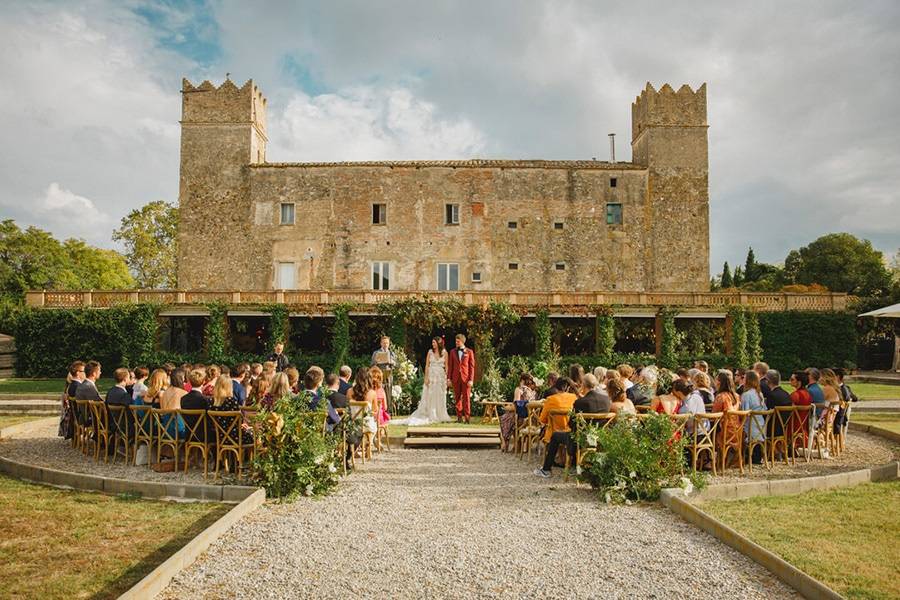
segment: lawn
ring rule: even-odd
[[[21,394],[25,393],[44,394],[61,394],[65,385],[65,378],[6,378],[0,380],[0,394]],[[97,383],[99,391],[104,392],[114,385],[114,381],[110,378],[102,378]]]
[[[39,419],[48,418],[44,415],[29,415],[19,416],[13,415],[11,416],[0,416],[0,429],[14,425]]]
[[[64,490],[26,483],[0,476],[0,583],[0,598],[116,598],[230,509],[228,505],[205,503],[171,503]]]
[[[879,413],[853,412],[850,417],[851,421],[884,429],[900,434],[900,413]]]
[[[871,400],[900,399],[900,385],[896,385],[872,383],[850,383],[850,387],[860,400]],[[781,387],[790,393],[794,389],[786,382],[782,382]],[[0,387],[1,392],[3,387]]]
[[[492,429],[500,430],[498,424],[489,425],[481,423],[481,417],[472,417],[470,425],[464,424],[456,423],[454,417],[453,421],[444,423],[435,423],[423,426],[422,427],[432,428],[453,427]],[[389,423],[388,428],[389,437],[406,437],[407,425],[397,425]],[[401,416],[394,419],[408,418]]]
[[[853,488],[775,497],[761,497],[742,500],[703,503],[702,509],[715,516],[733,528],[848,598],[883,599],[900,598],[900,481],[859,485]]]

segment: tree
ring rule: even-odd
[[[176,269],[178,208],[172,204],[160,200],[151,202],[139,209],[133,210],[121,220],[121,227],[113,233],[113,240],[122,242],[126,249],[126,260],[140,286],[148,288],[172,288],[176,286]]]
[[[737,266],[734,271],[733,279],[733,283],[734,287],[740,287],[744,282],[744,275],[741,267]]]
[[[798,250],[791,250],[786,257],[784,265],[784,277],[787,284],[796,284],[802,260]]]
[[[744,283],[756,281],[758,277],[756,266],[755,255],[751,245],[748,250],[744,268]]]
[[[81,240],[69,239],[64,242],[63,248],[70,260],[70,265],[67,271],[71,276],[72,286],[87,289],[125,289],[135,287],[135,282],[128,270],[124,257],[114,250],[91,247]]]
[[[724,264],[721,279],[721,287],[725,289],[733,287],[734,283],[728,262],[726,261]]]
[[[799,265],[797,271],[797,282],[806,285],[818,283],[835,292],[843,292],[859,296],[882,296],[891,288],[891,276],[885,266],[882,253],[874,249],[869,240],[861,240],[848,233],[834,233],[825,235],[799,250]]]

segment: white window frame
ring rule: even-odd
[[[280,225],[285,225],[290,226],[295,225],[296,221],[296,210],[295,203],[291,202],[281,202],[279,208],[280,212],[279,215],[279,219]],[[291,222],[284,221],[284,210],[286,206],[291,206]]]
[[[471,274],[471,282],[474,283],[482,283],[483,279],[481,271],[473,271]]]
[[[460,204],[456,203],[445,203],[444,211],[444,215],[445,225],[460,225]],[[448,209],[449,207],[450,217],[448,220],[447,216]]]
[[[438,263],[436,267],[436,287],[437,291],[459,291],[459,263]],[[451,273],[455,267],[456,273],[456,288],[451,290]],[[445,274],[446,276],[444,281],[442,281],[441,274],[441,266],[446,267]]]
[[[278,261],[275,268],[275,289],[294,290],[298,289],[297,264],[296,262]],[[282,281],[282,277],[283,267],[287,267],[290,269],[291,277],[293,281],[291,286],[286,286],[284,281]]]
[[[393,270],[389,261],[372,261],[371,266],[370,275],[371,289],[378,291],[389,291],[391,289],[391,279]],[[383,284],[384,279],[387,279],[387,286]],[[378,276],[378,284],[376,284],[375,276]],[[387,277],[383,276],[385,271],[387,272]]]

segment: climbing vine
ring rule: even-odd
[[[747,310],[745,314],[748,362],[749,365],[762,360],[761,333],[757,311]]]
[[[747,325],[745,317],[745,312],[742,306],[733,306],[728,309],[728,316],[731,321],[731,343],[732,351],[729,358],[733,366],[737,368],[745,368],[749,366]]]
[[[206,353],[209,361],[216,364],[224,362],[226,358],[227,346],[227,304],[220,302],[213,302],[206,304],[209,315],[206,322],[204,334],[206,345]]]
[[[273,351],[275,343],[279,342],[286,343],[289,333],[289,312],[287,307],[283,304],[269,304],[262,309],[270,315],[269,333],[267,343],[267,348],[269,352]]]
[[[594,354],[605,361],[609,361],[613,354],[615,343],[615,324],[613,316],[613,308],[606,306],[596,306],[595,327],[595,345]]]
[[[351,342],[350,332],[351,322],[349,314],[353,307],[351,303],[344,303],[333,306],[333,311],[335,319],[332,331],[332,352],[335,362],[335,372],[346,362],[350,352]]]
[[[535,351],[534,356],[537,361],[550,361],[552,353],[552,329],[549,317],[549,310],[545,308],[541,308],[536,313],[534,325]]]
[[[678,355],[677,351],[678,341],[678,332],[675,323],[675,315],[679,312],[676,308],[668,307],[661,307],[657,314],[661,321],[661,330],[660,351],[658,357],[658,364],[663,367],[672,369],[678,366]]]

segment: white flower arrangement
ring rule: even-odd
[[[403,390],[401,386],[395,384],[391,389],[393,400],[397,401],[403,398]]]
[[[694,491],[694,487],[690,479],[686,477],[682,477],[680,481],[680,486],[684,492],[684,496],[688,496]]]
[[[393,371],[394,379],[402,385],[411,381],[415,378],[418,371],[417,367],[410,361],[402,350],[398,349],[396,352],[397,362]]]

